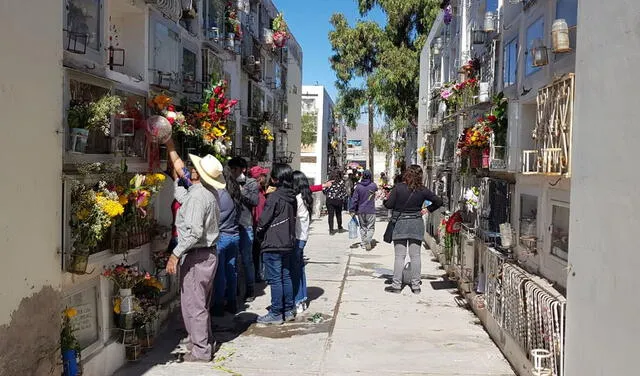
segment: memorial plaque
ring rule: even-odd
[[[96,342],[99,338],[97,306],[98,306],[97,300],[98,296],[97,291],[97,286],[93,286],[89,288],[74,294],[66,298],[64,303],[66,307],[77,309],[77,314],[72,320],[72,324],[75,330],[74,334],[78,340],[82,349],[83,349]]]

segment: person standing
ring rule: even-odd
[[[344,231],[342,224],[342,211],[344,203],[348,195],[342,176],[342,172],[339,170],[335,170],[331,177],[332,184],[323,190],[326,197],[326,204],[328,212],[328,220],[330,235],[334,235],[336,231],[334,231],[334,216],[337,223],[338,229],[337,231],[342,232]]]
[[[368,251],[372,250],[372,241],[375,230],[376,212],[375,201],[377,186],[372,180],[372,174],[370,170],[365,170],[361,181],[356,186],[351,201],[350,212],[352,216],[357,214],[359,223],[362,241],[360,245]]]
[[[189,155],[194,167],[191,178],[192,185],[187,190],[175,183],[176,197],[180,197],[181,206],[177,213],[176,224],[178,232],[178,241],[168,261],[166,269],[169,274],[176,274],[180,262],[180,294],[182,315],[190,344],[190,352],[184,355],[184,362],[210,362],[214,349],[209,310],[211,294],[217,264],[216,245],[219,235],[219,224],[220,212],[218,204],[216,189],[224,189],[225,182],[222,172],[223,168],[219,161],[211,154],[201,158],[194,155]],[[175,169],[181,172],[184,164],[178,155],[171,139],[166,144],[169,157]]]
[[[392,237],[395,253],[395,258],[393,278],[391,286],[386,287],[385,291],[393,293],[400,293],[402,289],[402,275],[408,250],[411,268],[411,289],[414,294],[418,294],[422,291],[420,286],[421,274],[421,247],[424,236],[425,228],[422,216],[422,206],[425,200],[432,202],[426,209],[432,213],[443,205],[442,199],[426,188],[423,184],[423,172],[421,167],[417,165],[411,165],[403,176],[403,182],[394,185],[387,200],[383,203],[386,208],[393,209],[393,215],[397,220]]]
[[[217,244],[218,266],[214,279],[213,312],[214,316],[223,316],[225,310],[235,315],[238,311],[237,292],[238,277],[237,270],[237,257],[239,249],[240,240],[239,223],[239,216],[241,209],[241,192],[238,184],[233,177],[229,168],[224,168],[224,175],[226,182],[226,188],[217,190],[219,199],[220,213],[220,226],[219,224],[220,235]]]
[[[300,171],[293,171],[293,188],[296,195],[297,206],[296,217],[296,246],[294,250],[292,272],[292,276],[294,299],[297,315],[302,313],[306,310],[308,301],[304,256],[304,249],[308,240],[311,218],[313,207],[313,196],[306,175]]]
[[[260,217],[264,209],[266,201],[266,189],[268,182],[269,170],[263,167],[255,165],[249,171],[251,178],[255,179],[258,185],[258,204],[253,209],[252,214],[254,234],[255,239],[255,231]],[[260,243],[254,240],[252,248],[253,262],[255,274],[255,283],[264,281],[264,271],[260,254]],[[252,300],[250,296],[248,300]]]
[[[242,196],[241,200],[242,202],[239,222],[240,228],[240,254],[245,278],[246,288],[245,301],[250,302],[255,299],[255,271],[253,263],[253,244],[254,236],[252,211],[259,203],[259,191],[258,182],[252,178],[247,178],[245,174],[248,166],[246,161],[241,157],[234,157],[227,162],[233,176],[240,186]]]
[[[264,325],[279,325],[285,321],[291,321],[295,318],[293,289],[291,276],[292,264],[292,257],[295,245],[296,207],[296,199],[293,188],[293,172],[290,166],[286,164],[275,164],[272,169],[271,182],[277,189],[267,196],[266,204],[258,223],[256,234],[261,243],[261,248],[266,278],[271,290],[271,304],[268,313],[258,318],[256,323]]]

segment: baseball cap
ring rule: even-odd
[[[269,176],[269,170],[263,167],[259,166],[253,166],[249,171],[252,178],[255,178],[261,175]]]

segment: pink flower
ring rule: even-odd
[[[441,97],[446,100],[452,95],[452,92],[449,90],[445,90],[441,93]]]
[[[148,272],[146,273],[145,274],[144,279],[146,280],[150,280],[151,278],[150,274]]]

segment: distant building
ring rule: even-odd
[[[316,141],[309,145],[302,145],[301,156],[301,171],[305,173],[312,184],[319,184],[326,179],[331,166],[329,166],[330,158],[330,136],[333,132],[335,125],[334,112],[334,103],[327,92],[324,86],[302,86],[302,115],[312,115],[316,117]]]

